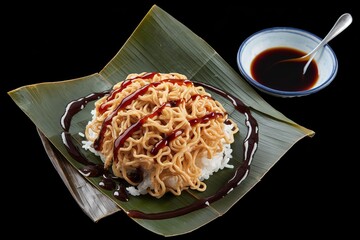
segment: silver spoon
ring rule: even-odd
[[[339,34],[349,26],[352,22],[352,16],[348,13],[343,13],[338,19],[332,28],[322,41],[311,51],[305,55],[301,57],[288,59],[280,61],[276,64],[280,63],[289,62],[296,62],[307,61],[303,69],[303,73],[304,75],[309,65],[315,56],[318,50],[328,43],[332,39]]]

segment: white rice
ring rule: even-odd
[[[228,163],[232,157],[232,153],[231,144],[224,144],[223,151],[215,155],[213,159],[205,158],[200,159],[199,163],[202,169],[201,174],[198,178],[202,181],[207,179],[214,173],[225,168],[233,168],[234,166]],[[148,174],[146,174],[143,181],[137,187],[131,186],[126,188],[130,194],[134,196],[138,196],[142,194],[147,194],[147,190],[150,186],[151,189],[151,181]],[[231,131],[234,125],[225,125],[224,130],[229,138],[233,138]],[[175,177],[167,179],[166,184],[169,186],[176,185],[176,178]]]
[[[202,168],[201,174],[198,178],[202,181],[207,179],[216,172],[225,168],[233,168],[234,166],[228,163],[232,157],[232,153],[233,151],[230,144],[224,144],[223,151],[215,155],[213,159],[209,159],[205,157],[201,159],[197,162],[198,166]],[[147,189],[151,187],[151,180],[149,175],[145,173],[144,180],[137,186],[131,186],[126,188],[129,193],[134,196],[138,196],[140,195],[147,194]],[[82,143],[82,147],[86,150],[90,151],[96,155],[101,157],[104,162],[104,156],[92,147],[92,142],[83,140]],[[231,131],[234,125],[229,125],[225,124],[224,130],[229,138],[233,138]],[[167,179],[166,184],[169,186],[174,185],[175,187],[177,179],[175,177]]]

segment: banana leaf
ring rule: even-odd
[[[60,120],[68,103],[93,93],[108,90],[115,84],[124,80],[129,73],[154,72],[177,72],[185,75],[192,80],[208,84],[223,90],[238,98],[249,108],[259,127],[259,142],[247,176],[236,188],[224,197],[204,208],[176,217],[159,220],[150,220],[133,218],[134,222],[154,233],[165,236],[181,235],[197,229],[223,215],[249,191],[253,188],[281,157],[296,143],[304,137],[312,137],[315,132],[294,122],[268,104],[211,46],[180,22],[156,5],[153,6],[117,53],[101,71],[80,78],[22,86],[7,93],[35,125],[42,140],[45,149],[58,172],[71,193],[85,213],[95,222],[102,218],[121,210],[127,211],[134,209],[149,213],[167,211],[186,206],[196,200],[214,193],[233,176],[235,169],[224,169],[214,174],[206,181],[207,190],[202,193],[186,191],[178,197],[167,195],[159,199],[146,195],[132,198],[126,202],[120,201],[113,196],[112,192],[99,187],[99,178],[81,176],[77,170],[82,166],[71,157],[63,143],[61,135],[62,131]],[[220,95],[213,93],[214,97],[224,105],[231,117],[240,127],[240,132],[233,145],[234,157],[230,162],[236,166],[242,163],[242,146],[247,131],[244,115],[234,110],[234,106]],[[80,146],[81,137],[78,133],[84,131],[86,125],[91,118],[90,110],[94,107],[90,102],[71,121],[71,135]],[[100,163],[100,159],[84,150],[84,156]]]

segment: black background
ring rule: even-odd
[[[321,5],[315,9],[311,4],[299,1],[282,4],[275,3],[264,5],[254,1],[252,6],[243,6],[242,2],[227,1],[199,2],[169,1],[143,1],[124,1],[115,6],[108,4],[88,4],[78,7],[73,4],[56,3],[41,5],[10,4],[2,9],[2,32],[1,111],[2,125],[6,132],[2,137],[3,154],[2,159],[3,186],[2,190],[4,221],[12,236],[23,235],[28,238],[57,237],[71,237],[125,239],[124,233],[127,237],[159,239],[163,237],[146,230],[120,212],[94,223],[82,211],[73,199],[46,155],[34,125],[9,97],[7,92],[23,85],[64,80],[85,76],[100,71],[119,50],[152,6],[155,3],[208,42],[237,72],[236,56],[238,48],[244,39],[256,31],[269,27],[280,26],[290,26],[304,29],[324,37],[341,14],[347,12],[352,14],[353,22],[346,30],[329,43],[337,55],[339,66],[337,77],[327,88],[313,95],[299,98],[279,98],[259,93],[274,107],[299,124],[315,131],[315,137],[302,139],[291,148],[251,191],[244,196],[230,211],[206,225],[190,233],[172,238],[177,239],[220,236],[245,236],[287,237],[291,239],[295,237],[358,236],[358,208],[356,198],[359,192],[357,163],[358,107],[358,50],[356,37],[359,27],[354,5],[341,0],[335,5]]]

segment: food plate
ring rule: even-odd
[[[71,156],[63,143],[62,135],[61,119],[68,104],[72,101],[80,99],[94,93],[109,90],[113,85],[126,78],[129,73],[152,72],[177,72],[185,75],[191,80],[209,85],[221,90],[237,98],[247,107],[258,124],[259,140],[255,154],[252,159],[250,169],[246,178],[227,195],[205,207],[181,216],[158,220],[150,220],[138,218],[132,218],[135,222],[152,232],[165,236],[172,236],[188,233],[214,220],[224,214],[246,194],[296,142],[305,137],[314,135],[313,131],[294,122],[275,109],[259,96],[254,89],[211,48],[206,42],[177,20],[159,7],[154,5],[113,59],[99,72],[84,77],[56,82],[36,84],[12,90],[9,94],[15,102],[34,123],[41,134],[42,139],[46,139],[52,147],[47,149],[48,154],[53,151],[57,152],[54,162],[67,160],[73,168],[79,169],[82,165]],[[226,169],[213,175],[207,183],[209,189],[201,194],[188,191],[178,197],[168,195],[159,199],[147,196],[136,197],[127,202],[118,201],[112,197],[112,192],[99,188],[99,178],[85,177],[92,187],[112,200],[103,213],[93,213],[97,208],[101,207],[95,200],[89,208],[81,206],[85,213],[95,221],[121,209],[126,211],[134,209],[149,213],[165,211],[186,206],[199,199],[212,195],[234,175],[235,169]],[[240,127],[240,132],[233,147],[235,150],[233,160],[236,166],[242,163],[244,153],[242,147],[248,130],[245,114],[237,112],[232,102],[226,99],[226,95],[215,91],[213,97],[220,101],[225,107],[230,115]],[[78,133],[83,131],[91,117],[90,112],[93,107],[90,103],[71,119],[71,127],[70,132],[76,144],[81,145],[82,138]],[[73,176],[79,173],[56,168],[61,176],[69,174]],[[84,152],[85,156],[93,161],[101,161],[91,153]],[[68,187],[73,184],[74,178],[62,178]],[[85,188],[78,191],[87,192]]]

